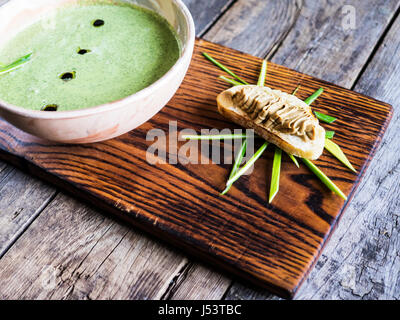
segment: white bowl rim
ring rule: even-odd
[[[36,119],[50,120],[69,119],[85,117],[98,114],[105,112],[112,111],[119,108],[121,103],[125,104],[132,103],[158,91],[157,88],[162,86],[166,82],[174,75],[181,64],[188,59],[190,60],[193,52],[195,39],[195,26],[192,15],[187,7],[182,0],[171,0],[176,4],[183,14],[185,18],[186,27],[188,31],[187,40],[184,45],[184,49],[179,58],[168,72],[155,82],[149,86],[131,95],[121,99],[97,106],[74,110],[51,112],[45,112],[37,110],[32,110],[10,104],[0,99],[0,109],[4,109],[14,114],[29,118]]]

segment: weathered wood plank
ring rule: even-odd
[[[186,262],[185,258],[175,253],[139,232],[134,231],[123,223],[109,218],[69,197],[60,193],[33,223],[12,248],[12,254],[6,254],[1,261],[4,267],[1,279],[3,284],[7,283],[7,286],[1,286],[0,299],[151,299],[159,299],[174,276]]]
[[[176,285],[169,290],[165,296],[165,299],[180,300],[219,300],[225,293],[232,280],[223,274],[219,273],[200,263],[190,263],[184,273],[181,274],[175,281]]]
[[[332,238],[318,267],[312,273],[299,293],[299,299],[400,299],[400,184],[399,180],[400,172],[400,146],[398,139],[400,132],[400,111],[399,107],[400,95],[398,84],[400,80],[400,19],[398,18],[371,62],[355,87],[355,90],[392,103],[395,109],[394,117],[381,145],[352,202],[337,231]]]
[[[360,1],[356,0],[326,1],[305,0],[298,20],[296,24],[273,56],[271,61],[349,88],[353,85],[356,78],[368,59],[375,46],[399,7],[399,1],[375,0]],[[355,29],[348,29],[347,20],[351,14],[345,9],[349,7],[355,9]]]
[[[190,0],[182,0],[188,7],[195,21],[196,29],[196,34],[201,37],[205,31],[216,21],[218,20],[220,16],[224,13],[235,0],[211,0],[206,1]]]
[[[0,258],[31,223],[52,198],[55,193],[55,189],[44,183],[25,174],[11,166],[1,163],[2,169],[0,173]]]
[[[296,299],[398,299],[400,295],[399,258],[399,185],[396,176],[399,166],[398,156],[399,150],[395,138],[399,133],[397,109],[394,118],[379,151],[365,177],[353,200],[318,262],[298,294]],[[399,8],[397,2],[375,2],[377,7],[372,9],[366,4],[365,18],[362,14],[361,2],[357,2],[357,28],[352,35],[345,31],[343,41],[344,47],[337,48],[339,42],[332,35],[332,28],[324,28],[329,37],[321,33],[319,37],[322,45],[309,50],[303,44],[301,59],[297,61],[296,56],[283,46],[272,60],[283,63],[287,63],[292,67],[329,79],[348,87],[352,86],[363,65],[360,56],[368,57],[367,53],[358,51],[361,46],[370,43],[369,54],[374,44],[363,38],[364,33],[369,36],[377,31],[369,28],[376,28],[377,24],[371,21],[380,21],[381,34]],[[395,107],[398,100],[397,86],[399,65],[399,18],[380,49],[357,85],[355,90],[392,103]],[[237,283],[231,289],[226,299],[276,299],[265,291]],[[347,52],[347,56],[340,55],[336,64],[328,61],[326,56],[330,51],[337,52]],[[311,42],[308,38],[297,42],[306,44]],[[329,40],[333,41],[336,47],[329,49]],[[354,53],[350,54],[349,48],[357,49]],[[286,42],[296,41],[289,36]],[[353,42],[360,38],[360,45]],[[354,40],[350,43],[346,43],[349,38]],[[348,67],[341,61],[347,61]]]
[[[300,12],[301,0],[264,1],[252,0],[238,0],[231,8],[213,27],[204,37],[207,40],[227,46],[257,56],[264,56],[278,45],[285,37],[297,19]]]

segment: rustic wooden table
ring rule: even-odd
[[[400,120],[397,103],[400,99],[400,91],[397,87],[400,80],[400,1],[396,0],[278,0],[184,0],[194,16],[198,36],[272,61],[390,103],[395,107],[394,117],[379,149],[345,214],[315,267],[297,294],[296,299],[400,299],[400,144],[396,138],[400,133]],[[0,163],[0,298],[55,299],[279,299],[269,293],[251,286],[190,258],[178,251],[74,199],[62,192],[4,163]]]

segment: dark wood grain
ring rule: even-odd
[[[219,195],[229,172],[229,166],[207,165],[151,165],[146,162],[146,150],[151,143],[145,140],[147,131],[153,128],[167,128],[169,120],[177,119],[179,129],[190,128],[197,129],[235,127],[216,113],[215,98],[218,92],[227,87],[214,79],[221,73],[200,55],[200,51],[207,51],[250,81],[256,81],[260,59],[200,40],[197,44],[193,62],[184,83],[172,101],[158,115],[138,129],[116,139],[92,145],[68,146],[41,141],[18,130],[3,121],[0,128],[1,157],[42,177],[67,188],[78,195],[154,234],[279,294],[288,297],[293,295],[310,269],[347,204],[326,190],[306,168],[297,169],[287,158],[283,163],[280,194],[271,206],[267,200],[269,168],[272,153],[267,153],[257,164],[253,174],[237,183],[228,196],[223,198]],[[341,145],[360,174],[354,175],[346,170],[327,153],[316,162],[341,188],[351,198],[382,137],[391,115],[391,107],[386,104],[271,63],[267,85],[290,92],[298,85],[303,85],[298,97],[305,98],[322,85],[327,91],[315,105],[315,109],[339,117],[334,127],[339,129],[335,141]],[[7,268],[0,268],[0,279],[7,272]]]

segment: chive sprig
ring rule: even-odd
[[[241,147],[235,159],[235,161],[231,172],[228,180],[232,179],[237,173],[239,170],[240,166],[242,162],[247,149],[247,139],[245,139],[242,143]],[[233,184],[234,183],[228,184],[228,182],[225,189],[221,194],[221,195],[225,195],[229,191]]]
[[[4,66],[0,66],[0,75],[10,72],[20,67],[24,64],[31,60],[31,56],[32,58],[32,53],[30,53],[20,58],[8,65]]]
[[[311,105],[324,91],[324,89],[322,88],[320,88],[309,97],[305,100],[304,101],[307,105]]]
[[[274,156],[272,173],[271,180],[270,192],[269,199],[269,203],[271,203],[277,194],[279,190],[280,174],[281,170],[281,166],[282,150],[278,147],[276,147],[275,150]]]
[[[335,135],[335,131],[326,131],[326,135],[325,133],[327,139],[333,139],[334,135]]]
[[[262,66],[259,77],[257,85],[263,87],[265,86],[266,77],[267,69],[267,61],[265,60],[263,60]]]
[[[326,139],[325,142],[325,149],[327,150],[341,162],[352,171],[356,173],[357,172],[348,159],[339,146],[331,140],[330,139]]]
[[[316,116],[319,120],[324,122],[330,124],[336,121],[337,120],[336,118],[319,112],[315,111],[314,112]]]
[[[242,134],[230,134],[202,135],[182,135],[181,137],[182,139],[191,140],[222,140],[227,139],[225,140],[232,139],[242,139],[247,137],[248,136],[244,133]]]
[[[203,53],[203,54],[206,58],[217,66],[224,71],[232,76],[238,80],[243,84],[248,85],[248,83],[244,80],[242,79],[238,76],[232,71],[228,68],[219,62],[217,61],[212,57],[208,54],[207,53]]]
[[[244,85],[242,84],[244,83],[241,83],[233,79],[228,78],[224,76],[219,76],[219,78],[228,83],[234,86]]]
[[[226,184],[227,186],[231,185],[235,182],[251,168],[254,164],[262,155],[266,149],[269,143],[265,142],[257,151],[248,161],[243,167],[242,167],[230,178],[229,179]]]
[[[287,153],[287,154],[289,157],[299,169],[299,166],[300,168],[299,163],[297,159],[294,155]]]
[[[302,158],[302,160],[305,164],[329,189],[342,198],[342,199],[347,200],[347,196],[335,185],[331,179],[327,176],[313,163],[310,160]]]

